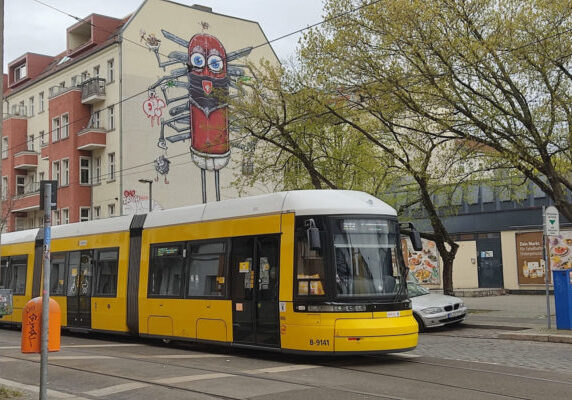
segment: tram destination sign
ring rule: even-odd
[[[559,213],[555,206],[550,206],[545,209],[544,223],[546,235],[552,236],[556,236],[560,234],[559,227]]]

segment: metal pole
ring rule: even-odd
[[[50,295],[50,253],[51,231],[51,208],[52,187],[51,183],[45,183],[44,194],[44,241],[43,264],[43,284],[41,338],[40,392],[40,400],[47,400],[47,378],[48,356],[49,303]]]
[[[201,174],[202,192],[202,197],[203,203],[205,203],[207,202],[206,183],[206,171],[205,169],[201,169]]]
[[[216,170],[214,171],[215,175],[215,181],[216,197],[216,201],[220,201],[220,183],[219,170]]]
[[[149,212],[153,211],[152,210],[152,180],[150,180],[149,183]]]
[[[546,303],[547,311],[547,325],[548,329],[551,329],[550,302],[549,287],[549,276],[550,270],[548,262],[547,251],[547,237],[548,239],[546,227],[545,205],[542,209],[543,215],[543,255],[545,266],[544,265],[545,277]]]

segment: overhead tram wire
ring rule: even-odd
[[[286,38],[331,21],[362,9],[377,4],[383,0],[375,0],[373,1],[362,5],[329,18],[327,18],[316,23],[278,37],[253,46],[252,49],[256,49]],[[40,0],[31,0],[37,3],[54,10],[81,22],[85,22],[109,34],[114,34],[114,32],[106,30],[88,21],[46,3]],[[148,88],[147,88],[130,96],[107,106],[110,107],[121,104],[140,95],[148,92]],[[17,147],[23,146],[33,140],[28,139],[23,142],[14,145],[10,145],[5,151],[9,151]],[[149,51],[148,47],[132,40],[125,38],[122,39],[128,42],[132,43]],[[68,126],[85,120],[85,118],[81,118],[68,122]],[[51,128],[47,133],[52,133]],[[163,53],[158,53],[160,54],[166,57]]]

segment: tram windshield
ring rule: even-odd
[[[398,247],[397,221],[374,219],[347,218],[347,219],[333,219],[333,244],[335,252],[336,286],[337,296],[342,298],[369,297],[392,297],[404,292],[404,280],[400,278],[400,255]]]

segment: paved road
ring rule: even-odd
[[[382,356],[330,358],[310,357],[290,357],[277,354],[246,351],[227,352],[219,348],[192,346],[171,346],[145,341],[118,342],[109,338],[95,339],[91,336],[62,336],[62,351],[50,354],[50,399],[175,399],[245,399],[266,400],[299,399],[461,399],[568,399],[572,389],[572,367],[570,363],[572,348],[570,344],[518,342],[496,339],[496,331],[461,328],[453,330],[439,330],[422,335],[418,349],[410,353]],[[39,371],[39,355],[24,355],[19,352],[20,332],[12,330],[0,330],[0,384],[7,384],[30,390],[37,390]]]

